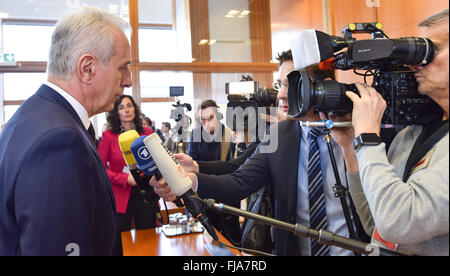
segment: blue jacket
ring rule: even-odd
[[[0,136],[0,255],[111,255],[115,237],[115,205],[114,196],[103,164],[82,123],[75,111],[65,99],[47,85],[42,85],[35,95],[26,100],[8,123]]]

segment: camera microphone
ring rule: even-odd
[[[171,152],[164,146],[160,138],[157,134],[151,134],[143,140],[145,145],[159,170],[165,178],[170,189],[176,196],[181,198],[184,204],[193,217],[201,223],[214,240],[218,241],[218,236],[211,226],[207,217],[203,213],[203,202],[192,189],[192,181],[186,173],[183,168],[173,156]]]

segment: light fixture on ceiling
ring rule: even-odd
[[[206,39],[202,39],[199,43],[199,45],[204,45],[208,44],[209,40]]]
[[[224,16],[227,18],[233,18],[237,17],[239,18],[243,18],[251,13],[250,12],[249,10],[242,10],[244,11],[236,10],[231,10]]]

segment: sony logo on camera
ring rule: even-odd
[[[359,48],[358,53],[364,53],[369,52],[372,50],[369,48],[367,49],[360,49]]]

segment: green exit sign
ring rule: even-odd
[[[15,58],[14,54],[8,53],[2,53],[4,54],[0,54],[0,65],[4,66],[7,65],[15,65]]]

